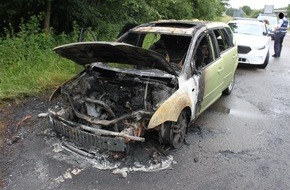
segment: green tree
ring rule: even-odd
[[[261,9],[257,10],[253,9],[251,13],[252,14],[248,16],[252,18],[257,18],[259,14],[263,13],[263,10]]]
[[[289,19],[290,16],[290,4],[289,2],[287,9],[287,15]]]
[[[250,16],[252,12],[252,10],[248,5],[247,7],[246,5],[242,7],[243,12],[248,16]]]
[[[206,20],[213,20],[217,17],[221,16],[224,11],[228,0],[63,0],[59,1],[51,0],[1,0],[0,9],[0,33],[4,33],[1,29],[9,27],[10,25],[16,32],[20,30],[19,26],[22,22],[26,23],[33,15],[42,15],[43,19],[42,24],[42,29],[48,34],[52,28],[55,33],[60,34],[63,32],[67,33],[71,33],[73,30],[74,23],[81,27],[91,27],[97,34],[99,39],[104,37],[106,38],[110,38],[115,35],[118,30],[127,22],[139,23],[162,19],[189,19],[196,18]]]
[[[233,16],[235,14],[233,13],[239,10],[235,8],[229,8],[226,10],[226,14],[230,16]]]
[[[4,28],[10,27],[14,29],[15,31],[16,32],[20,30],[19,26],[22,21],[26,21],[30,19],[31,16],[36,15],[37,15],[45,9],[45,2],[40,0],[1,0],[0,7],[0,32],[4,33],[3,32]]]
[[[47,0],[46,3],[45,17],[44,20],[44,30],[46,34],[49,34],[50,32],[50,22],[51,12],[51,8],[52,0]]]
[[[225,5],[223,1],[219,0],[193,0],[193,16],[196,18],[206,20],[213,20],[217,17],[223,16],[222,15],[225,10]]]

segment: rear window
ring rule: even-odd
[[[157,52],[164,56],[169,62],[179,63],[182,60],[186,53],[188,49],[189,45],[191,41],[191,37],[189,36],[183,36],[173,35],[158,33],[152,33],[148,32],[148,33],[143,32],[143,33],[130,32],[121,40],[122,42],[131,44],[135,46],[141,47],[145,49],[149,49]]]

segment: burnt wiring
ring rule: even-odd
[[[140,110],[132,112],[131,114],[127,114],[122,116],[118,118],[115,118],[111,120],[102,120],[95,118],[95,117],[83,114],[78,111],[77,110],[74,105],[71,99],[71,98],[67,92],[64,92],[65,96],[66,95],[71,106],[73,111],[77,117],[83,119],[88,122],[94,124],[98,125],[107,126],[115,125],[120,122],[126,119],[133,119],[138,120],[143,117],[145,116],[149,117],[152,116],[152,112],[144,111]]]
[[[146,103],[147,97],[148,87],[150,79],[150,76],[148,76],[148,78],[146,82],[145,90],[144,95],[144,108],[147,112],[147,101]],[[153,64],[151,69],[153,69],[155,67],[155,63]]]

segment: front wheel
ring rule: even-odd
[[[160,129],[159,134],[160,143],[163,144],[170,145],[174,148],[177,149],[181,147],[183,145],[186,133],[186,130],[188,125],[188,121],[184,112],[182,112],[179,116],[177,122],[166,122],[162,124]]]

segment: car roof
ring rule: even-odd
[[[208,28],[224,27],[228,27],[225,23],[219,22],[200,21],[198,20],[160,20],[158,21],[151,22],[143,24],[142,24],[132,29],[131,31],[138,32],[145,32],[164,33],[168,33],[178,35],[192,35],[193,31],[203,27]]]
[[[259,17],[273,17],[277,18],[277,16],[272,14],[259,14],[258,18]]]
[[[251,18],[233,18],[235,19],[228,22],[231,23],[238,23],[251,24],[264,25],[264,21],[259,19]]]

